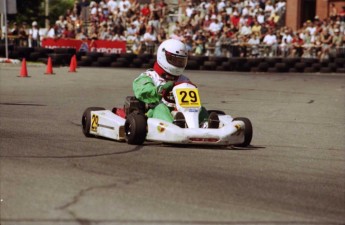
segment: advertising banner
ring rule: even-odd
[[[119,41],[97,40],[85,40],[65,39],[61,39],[45,38],[44,40],[43,38],[41,45],[45,48],[74,48],[78,51],[91,52],[114,53],[115,54],[126,53],[126,42],[124,41]]]

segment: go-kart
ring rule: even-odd
[[[136,145],[140,145],[147,141],[151,141],[172,144],[214,145],[226,146],[231,145],[241,147],[245,147],[251,144],[253,130],[251,122],[248,118],[241,117],[233,118],[222,111],[216,110],[208,110],[209,114],[216,115],[215,120],[216,127],[210,128],[207,124],[199,122],[199,113],[201,109],[201,103],[197,87],[191,83],[185,82],[176,84],[170,93],[163,96],[164,100],[175,103],[175,110],[172,111],[173,116],[178,114],[183,115],[184,119],[178,119],[172,123],[156,118],[147,118],[145,113],[149,110],[151,106],[140,101],[133,96],[127,96],[125,103],[123,108],[114,108],[110,111],[100,107],[90,107],[85,110],[82,117],[82,128],[83,132],[86,137],[102,137],[119,141],[125,141],[129,144]]]

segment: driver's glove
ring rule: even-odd
[[[159,86],[158,87],[157,91],[162,97],[165,94],[169,93],[172,89],[174,85],[174,82],[173,81],[169,81],[164,84]]]

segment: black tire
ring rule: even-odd
[[[99,107],[88,107],[84,112],[82,118],[82,130],[85,136],[88,137],[92,137],[95,135],[90,134],[91,118],[91,111],[98,111],[105,110],[105,108]]]
[[[9,51],[9,58],[18,59],[20,58],[19,52],[15,50],[13,51]]]
[[[253,130],[251,122],[248,118],[242,117],[236,117],[238,118],[234,118],[233,121],[243,121],[245,125],[244,136],[244,142],[240,144],[234,145],[237,147],[246,147],[250,145],[252,138],[253,134]]]
[[[91,67],[103,67],[103,65],[102,65],[98,62],[92,62]]]
[[[269,67],[275,67],[275,64],[278,63],[282,62],[282,58],[265,58],[265,62],[268,63]]]
[[[320,62],[322,67],[327,67],[330,62],[330,60],[328,59],[324,59],[320,60]]]
[[[206,56],[189,56],[188,59],[189,60],[197,61],[198,64],[201,65],[205,62],[204,61],[208,60],[208,57]]]
[[[261,62],[258,66],[259,73],[260,72],[267,72],[268,68],[269,68],[269,64],[266,62]]]
[[[102,67],[106,67],[110,66],[110,65],[113,61],[111,57],[105,56],[101,56],[103,57],[98,57],[97,61]]]
[[[312,65],[313,64],[318,62],[318,59],[314,58],[302,58],[301,61],[302,62],[306,64],[306,67],[311,67]]]
[[[216,64],[218,66],[223,65],[221,64],[229,59],[226,57],[209,57],[208,61],[209,60],[210,61],[214,61]]]
[[[82,58],[82,56],[86,56],[86,52],[80,52],[80,51],[76,53],[76,57],[79,62]]]
[[[144,69],[152,68],[151,64],[147,63],[143,63],[141,66],[141,68],[146,68]]]
[[[238,70],[242,72],[250,72],[251,68],[251,65],[247,62],[244,63],[239,65]]]
[[[186,67],[187,70],[194,70],[198,69],[199,65],[197,61],[193,60],[189,60]]]
[[[40,58],[36,61],[39,62],[43,63],[47,65],[48,59],[46,58]]]
[[[140,68],[142,66],[143,62],[143,60],[139,58],[136,58],[132,60],[131,64],[135,66],[136,68]]]
[[[273,68],[275,67],[271,68],[268,68],[267,72],[270,73],[277,73],[280,72],[276,69],[278,68]]]
[[[345,68],[337,68],[336,73],[341,73],[345,74]]]
[[[313,64],[312,65],[312,69],[313,67],[315,71],[318,72],[320,71],[321,67],[321,63],[315,63]]]
[[[294,68],[290,68],[289,71],[289,73],[297,73],[298,71]]]
[[[321,73],[331,73],[332,71],[333,70],[329,67],[322,67],[320,70]]]
[[[315,73],[316,71],[314,67],[306,67],[304,70],[305,73]]]
[[[19,54],[19,58],[22,59],[20,58],[24,58],[28,59],[29,58],[31,53],[35,51],[34,50],[33,48],[25,47],[18,47],[17,50]]]
[[[338,67],[343,67],[345,64],[345,58],[335,58],[334,62],[336,63]]]
[[[147,132],[147,124],[146,117],[142,114],[138,112],[134,112],[130,114],[127,117],[125,124],[125,128],[126,140],[128,144],[135,145],[139,145],[143,144],[146,138]]]
[[[287,67],[285,63],[277,63],[275,64],[275,68],[276,68],[278,72],[287,72],[288,67]]]
[[[73,55],[76,54],[76,49],[74,48],[55,48],[54,51],[54,53],[59,54],[69,54]]]
[[[137,55],[133,53],[123,53],[122,55],[121,53],[121,58],[125,58],[128,62],[130,62],[134,59],[137,58]]]
[[[304,70],[306,66],[307,65],[303,62],[299,62],[301,63],[296,63],[294,68],[295,68],[297,72],[304,72]]]
[[[111,67],[119,68],[122,67],[127,67],[127,65],[126,65],[122,62],[113,62],[112,64],[111,62]]]
[[[260,64],[258,63],[260,63],[264,61],[264,59],[260,58],[248,58],[247,61],[249,64],[251,68],[256,67]]]
[[[253,73],[259,72],[259,68],[257,67],[252,67],[250,72],[255,72]]]
[[[215,70],[218,71],[224,71],[226,69],[222,66],[217,66]]]
[[[130,63],[130,61],[126,58],[121,57],[117,58],[116,62],[121,63],[125,66],[124,67],[128,66]]]
[[[29,52],[31,53],[32,52],[38,52],[42,54],[42,56],[48,56],[46,55],[54,53],[54,49],[45,48],[41,47],[36,47],[31,49],[33,50]]]
[[[30,56],[28,61],[36,62],[38,59],[44,57],[44,54],[43,54],[39,52],[34,52],[30,53]]]
[[[300,62],[300,59],[298,58],[284,58],[283,57],[282,62],[286,64],[288,68],[292,68],[294,67],[296,63]]]
[[[142,63],[146,63],[149,62],[150,59],[155,58],[154,55],[148,54],[141,54],[143,55],[139,55],[136,57],[142,61]]]
[[[216,62],[212,61],[205,61],[203,65],[206,66],[214,68],[213,67],[215,68],[217,66]]]

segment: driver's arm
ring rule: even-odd
[[[154,84],[153,80],[149,76],[143,75],[140,76],[134,80],[133,85],[133,89],[135,97],[141,101],[142,101],[149,104],[153,103],[157,103],[160,101],[160,97],[158,93],[157,92],[157,88]]]

